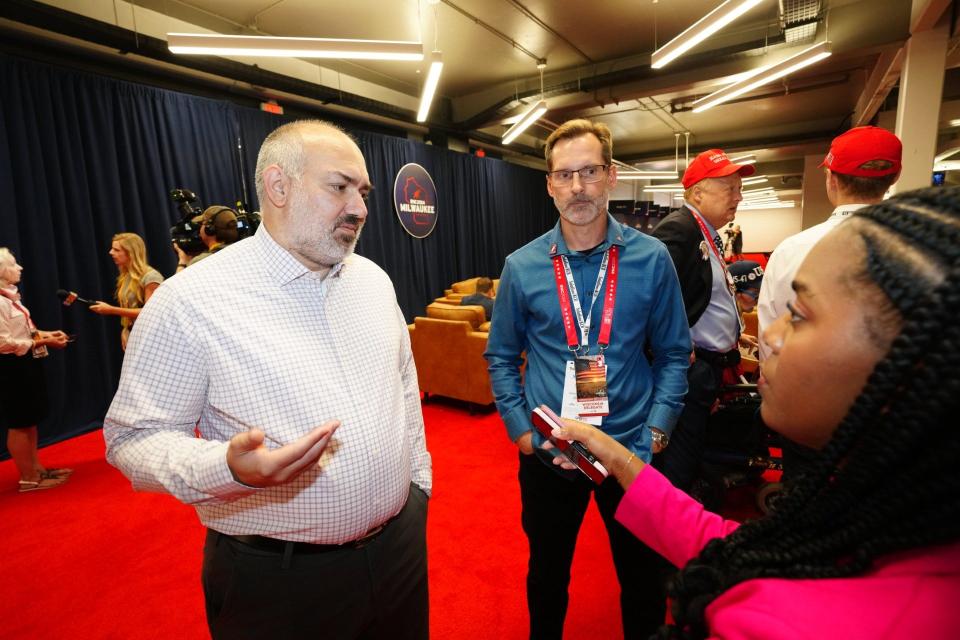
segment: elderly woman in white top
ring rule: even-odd
[[[47,415],[48,409],[46,386],[41,363],[50,348],[62,349],[68,344],[68,336],[62,331],[42,331],[37,329],[27,309],[21,302],[17,287],[23,269],[8,248],[0,248],[0,409],[0,428],[8,429],[7,446],[20,474],[19,491],[24,492],[56,487],[65,482],[72,469],[47,469],[39,462],[37,447],[38,442],[37,423]]]

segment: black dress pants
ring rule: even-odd
[[[529,543],[529,560],[527,582],[527,596],[530,619],[530,638],[536,640],[560,640],[568,604],[568,586],[576,541],[591,495],[595,498],[607,531],[621,592],[620,600],[625,639],[649,638],[664,621],[666,608],[665,579],[671,568],[667,561],[641,542],[613,518],[624,492],[614,478],[609,478],[599,487],[578,472],[572,478],[564,477],[545,465],[537,456],[520,454],[519,478],[522,504],[522,524]]]
[[[205,545],[202,575],[209,629],[214,639],[308,639],[353,640],[398,639],[423,640],[429,637],[426,538],[427,497],[419,488],[413,487],[406,505],[378,536],[365,546],[314,553],[294,554],[285,561],[284,554],[252,547],[210,530]]]
[[[714,404],[720,391],[724,367],[697,358],[688,369],[688,392],[684,399],[684,408],[672,434],[668,446],[660,453],[654,456],[653,464],[674,486],[689,494],[699,476],[706,438],[707,424]]]

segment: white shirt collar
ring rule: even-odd
[[[847,204],[845,205],[841,205],[835,208],[831,215],[833,217],[843,218],[852,214],[858,210],[868,206],[867,204]]]

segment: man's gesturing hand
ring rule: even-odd
[[[317,463],[335,430],[341,423],[337,420],[330,420],[289,444],[271,450],[263,445],[265,435],[262,430],[255,428],[236,435],[230,440],[227,452],[227,463],[235,478],[240,482],[249,486],[261,488],[285,483]]]

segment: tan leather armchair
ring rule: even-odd
[[[454,320],[461,320],[469,322],[474,330],[485,332],[489,331],[490,322],[486,320],[485,309],[479,305],[462,305],[457,302],[452,302],[446,299],[440,298],[427,306],[426,311],[427,317]]]
[[[478,330],[484,318],[483,307],[471,305],[462,307],[444,304],[433,303],[427,306],[427,317],[416,317],[409,327],[411,342],[421,392],[457,399],[479,405],[489,405],[494,401],[487,369],[487,363],[483,356],[489,334]]]
[[[449,302],[458,303],[464,297],[476,293],[476,284],[479,277],[475,277],[466,280],[453,283],[450,288],[445,290],[444,298],[438,298],[437,302],[444,299]],[[496,295],[499,283],[499,279],[492,279],[493,285],[494,295]]]
[[[758,370],[759,366],[758,358],[756,356],[756,352],[750,353],[741,348],[741,365],[745,374],[753,374]],[[744,321],[744,334],[758,338],[758,318],[756,310],[741,314]]]

